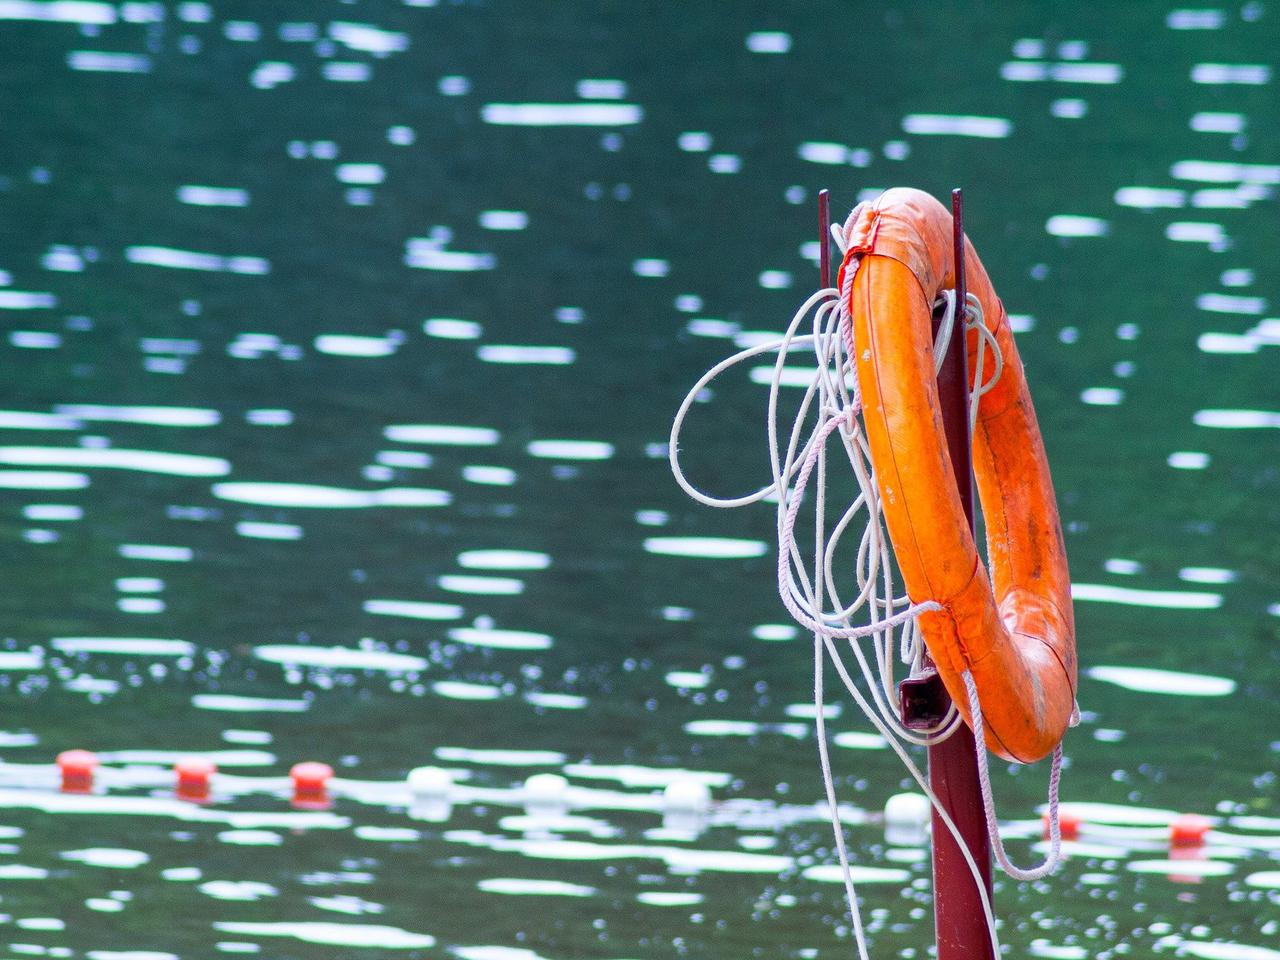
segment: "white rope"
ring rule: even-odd
[[[907,744],[932,745],[947,739],[962,721],[953,703],[937,726],[920,732],[907,728],[898,713],[894,661],[901,658],[915,675],[923,666],[925,650],[917,619],[922,612],[941,609],[933,600],[917,604],[895,593],[889,542],[883,527],[882,509],[866,436],[858,420],[862,396],[844,344],[852,341],[848,300],[859,261],[852,258],[845,266],[842,291],[827,287],[814,293],[798,309],[781,338],[744,349],[717,364],[699,379],[679,407],[671,431],[669,458],[675,480],[694,500],[713,507],[732,508],[757,503],[771,496],[776,500],[779,594],[791,617],[814,634],[814,684],[817,734],[823,781],[860,960],[869,959],[838,808],[824,718],[824,654],[829,657],[842,685],[901,760],[955,840],[977,885],[995,956],[1000,954],[992,906],[980,871],[958,829],[905,749]],[[679,462],[681,430],[693,403],[716,377],[745,360],[777,352],[770,386],[766,427],[772,483],[745,495],[720,499],[701,492],[688,481]],[[967,296],[963,330],[976,330],[981,340],[968,414],[972,430],[981,396],[993,388],[1003,370],[1003,357],[975,296]],[[811,348],[815,364],[814,379],[804,394],[782,451],[779,442],[778,408],[783,374],[789,354],[797,348]],[[827,445],[837,436],[859,492],[828,534],[826,526]],[[845,533],[864,512],[866,522],[852,564],[857,593],[845,603],[837,589],[836,552]],[[795,540],[795,524],[812,479],[814,544],[812,575]],[[943,313],[934,349],[936,374],[955,325],[955,294],[946,290],[934,306]],[[988,824],[1002,868],[1014,871],[999,843],[984,750],[978,749]],[[851,677],[838,640],[846,640],[870,695],[869,699]],[[1051,825],[1057,831],[1058,751],[1051,781]],[[856,207],[844,226],[831,229],[842,252],[847,248],[847,233],[859,213]],[[991,378],[982,379],[988,347],[995,359]],[[859,641],[871,642],[875,664],[873,669]],[[799,333],[802,322],[813,311],[812,333]],[[852,621],[860,612],[867,622],[855,625]],[[974,731],[978,744],[983,744],[981,729]],[[1036,869],[1049,873],[1054,863]]]
[[[1060,860],[1061,842],[1059,791],[1063,754],[1061,742],[1054,748],[1048,791],[1048,808],[1050,839],[1050,850],[1043,863],[1036,867],[1024,869],[1016,866],[1009,858],[999,834],[996,814],[988,767],[987,751],[983,748],[985,725],[976,684],[969,669],[962,673],[970,709],[974,738],[979,747],[976,751],[980,785],[987,828],[997,862],[1008,875],[1020,881],[1028,881],[1042,878],[1054,872]],[[1071,727],[1079,723],[1078,707],[1072,710]]]

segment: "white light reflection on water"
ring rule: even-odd
[[[1223,599],[1221,594],[1208,592],[1151,590],[1121,587],[1109,585],[1074,582],[1070,585],[1073,600],[1080,600],[1115,603],[1134,606],[1173,609],[1199,610],[1216,609],[1222,605]]]
[[[927,114],[911,114],[903,117],[902,126],[905,132],[918,135],[953,135],[992,139],[1007,138],[1012,133],[1013,125],[1008,119],[995,117]]]
[[[1205,960],[1280,960],[1280,950],[1265,947],[1229,942],[1205,942],[1184,940],[1178,946],[1178,955],[1189,956]]]
[[[442,424],[406,424],[387,426],[384,431],[385,439],[396,442],[430,444],[450,446],[491,446],[498,443],[500,436],[498,431],[490,428]]]
[[[228,482],[213,485],[212,492],[217,498],[235,502],[258,505],[315,509],[356,509],[378,507],[442,507],[452,502],[452,495],[446,491],[423,488],[390,488],[378,490],[360,490],[308,484],[256,482]]]
[[[541,365],[560,366],[572,364],[577,356],[572,348],[557,346],[530,346],[487,344],[477,348],[477,358],[484,362],[511,365]]]
[[[0,489],[45,490],[70,490],[81,489],[89,486],[90,479],[86,474],[57,471],[12,471],[0,470]]]
[[[65,851],[60,854],[61,859],[75,861],[90,866],[112,869],[134,869],[150,861],[150,856],[142,851],[118,848],[88,848],[84,849]]]
[[[216,930],[237,935],[290,938],[313,944],[397,950],[427,948],[435,945],[436,938],[426,934],[414,933],[390,926],[320,922],[244,922],[216,921],[213,925]]]
[[[371,599],[364,602],[363,607],[364,612],[376,615],[392,616],[433,621],[446,621],[460,619],[464,613],[464,608],[455,604],[389,599]]]
[[[524,582],[514,578],[485,576],[470,576],[451,574],[437,577],[437,585],[443,590],[450,592],[483,595],[492,595],[515,596],[524,592]]]
[[[587,698],[579,695],[537,691],[524,694],[523,699],[534,706],[549,709],[578,710],[585,708],[589,702]]]
[[[231,472],[231,464],[223,458],[158,451],[109,448],[10,446],[0,448],[0,463],[27,466],[63,466],[117,469],[189,477],[212,477],[223,476]]]
[[[643,118],[643,108],[634,104],[590,102],[586,103],[491,103],[483,106],[481,116],[484,122],[497,125],[534,126],[625,126],[640,123]]]
[[[530,455],[537,458],[550,459],[592,461],[610,459],[614,453],[614,447],[611,443],[600,441],[547,439],[531,441],[526,448]]]
[[[485,701],[499,699],[505,695],[502,689],[493,685],[478,684],[461,681],[435,681],[432,685],[433,691],[444,698],[466,701]]]
[[[460,747],[442,746],[434,749],[434,754],[438,759],[450,762],[505,766],[558,766],[566,761],[566,755],[557,751],[543,750],[495,749],[477,749]]]
[[[222,415],[214,409],[168,406],[117,406],[101,404],[57,404],[53,407],[57,414],[81,420],[128,423],[175,427],[207,427],[219,425]]]
[[[1113,684],[1132,691],[1185,696],[1210,697],[1227,696],[1235,691],[1237,685],[1235,681],[1228,678],[1163,670],[1151,668],[1116,666],[1096,666],[1083,671],[1093,679]]]
[[[675,768],[661,769],[631,764],[619,765],[580,763],[565,766],[564,772],[566,776],[585,779],[617,781],[627,787],[663,788],[676,781],[701,783],[711,787],[724,787],[732,781],[732,774],[710,771],[699,771]]]
[[[46,292],[34,292],[11,290],[0,290],[0,309],[19,310],[44,309],[50,309],[57,306],[57,299],[54,294]]]
[[[648,905],[663,907],[677,907],[692,906],[703,902],[705,898],[702,894],[689,892],[667,891],[644,891],[636,895],[637,902]]]
[[[766,542],[731,538],[709,537],[655,537],[646,539],[643,544],[643,549],[647,552],[659,555],[724,559],[738,559],[764,556],[769,551]]]
[[[75,50],[67,53],[67,65],[71,70],[89,72],[140,74],[150,73],[153,61],[146,55],[121,52]]]
[[[221,207],[246,207],[250,203],[248,191],[242,188],[205,186],[199,185],[183,185],[177,189],[177,199],[182,203],[198,206]]]
[[[1280,428],[1280,412],[1252,410],[1211,409],[1198,411],[1193,415],[1193,422],[1198,426],[1226,429],[1253,429]]]
[[[119,555],[125,559],[146,560],[165,562],[190,562],[194,556],[193,548],[182,546],[135,544],[121,544],[118,549]]]
[[[1050,217],[1045,225],[1046,232],[1054,236],[1078,238],[1083,237],[1099,237],[1107,235],[1110,228],[1108,222],[1100,218],[1080,215],[1069,215],[1063,214]]]
[[[311,706],[310,700],[293,700],[277,698],[255,697],[224,694],[197,694],[192,697],[192,705],[199,709],[230,712],[256,712],[297,713],[306,712]]]
[[[293,541],[301,539],[303,535],[303,529],[298,525],[268,522],[241,521],[236,523],[235,528],[237,534],[246,538],[285,541]]]
[[[69,415],[19,411],[0,411],[0,429],[61,430],[78,430],[84,428],[81,421]]]
[[[100,637],[57,637],[50,641],[53,647],[65,653],[89,653],[128,656],[157,656],[176,657],[189,656],[196,651],[195,645],[187,641],[168,639]]]
[[[452,640],[472,646],[500,649],[523,650],[543,650],[551,648],[553,644],[553,638],[545,634],[529,631],[474,627],[456,627],[448,630],[448,637]]]
[[[339,334],[322,334],[315,338],[313,344],[317,352],[330,355],[365,358],[379,358],[389,356],[396,352],[400,341],[394,337],[381,337]]]
[[[229,256],[157,246],[133,246],[125,248],[125,256],[130,263],[177,269],[211,272],[226,272],[245,275],[267,275],[270,271],[270,263],[264,258],[249,256]]]
[[[371,670],[396,673],[421,671],[426,669],[428,661],[419,657],[383,651],[338,647],[319,647],[274,644],[254,647],[254,655],[259,659],[286,665],[338,669]]]
[[[905,884],[913,877],[909,871],[897,868],[882,868],[850,864],[849,869],[853,882],[858,885],[871,884]],[[844,873],[839,864],[824,864],[806,868],[801,875],[806,879],[826,883],[844,883]]]
[[[479,881],[476,886],[483,892],[507,895],[529,895],[587,897],[596,895],[598,890],[592,887],[555,880],[516,878],[492,878]]]
[[[466,340],[477,339],[482,335],[483,329],[479,323],[467,320],[446,318],[434,318],[424,321],[423,328],[425,334],[432,337],[444,339]]]
[[[85,25],[109,25],[117,22],[117,13],[113,4],[88,0],[46,0],[42,3],[35,0],[0,0],[0,20],[25,20],[47,22],[75,23]]]
[[[540,570],[548,568],[551,563],[551,557],[547,554],[538,552],[507,549],[476,549],[462,552],[457,559],[459,566],[469,569],[502,570]]]

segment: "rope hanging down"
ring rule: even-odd
[[[962,721],[953,704],[938,725],[922,731],[907,729],[898,713],[894,661],[900,658],[914,675],[923,668],[925,650],[916,617],[940,606],[931,600],[914,605],[906,595],[896,595],[890,553],[868,442],[860,424],[861,396],[845,346],[850,341],[849,293],[860,260],[853,256],[845,262],[843,290],[819,289],[800,306],[781,338],[752,346],[714,365],[689,391],[675,416],[669,446],[670,465],[676,481],[690,497],[710,507],[735,508],[771,499],[776,502],[779,594],[790,615],[814,635],[814,678],[816,727],[823,781],[860,959],[867,960],[867,950],[832,777],[824,717],[824,652],[848,693],[902,761],[956,841],[977,886],[996,957],[1000,954],[992,907],[978,868],[957,828],[904,748],[905,744],[932,745],[948,738]],[[679,433],[693,404],[716,376],[746,360],[777,353],[770,385],[766,428],[772,482],[752,493],[730,498],[715,498],[697,489],[686,478],[679,462]],[[1058,863],[1061,843],[1057,797],[1063,751],[1054,751],[1049,791],[1050,851],[1045,863],[1026,871],[1011,864],[999,838],[985,751],[979,748],[979,770],[987,825],[999,864],[1017,880],[1035,879],[1051,873]],[[995,386],[1003,369],[1003,357],[975,296],[967,296],[962,330],[976,331],[981,343],[967,412],[972,430],[981,396]],[[788,432],[785,450],[780,446],[779,397],[788,357],[801,347],[813,350],[814,374]],[[859,492],[828,533],[826,528],[828,443],[836,435]],[[857,593],[845,603],[837,585],[835,554],[845,534],[863,512],[865,523],[853,565]],[[933,307],[942,316],[934,348],[936,374],[956,324],[955,292],[945,290]],[[794,539],[799,510],[812,482],[814,553],[811,569]],[[966,686],[975,719],[975,739],[984,743],[977,688],[966,671]],[[837,640],[845,640],[870,693],[870,700],[853,680]],[[846,231],[859,215],[856,208],[843,228],[831,227],[842,253],[846,248]],[[990,378],[983,380],[988,349],[994,361]],[[800,333],[801,325],[813,311],[812,333]],[[870,640],[874,669],[859,641]],[[859,613],[866,623],[852,624]]]

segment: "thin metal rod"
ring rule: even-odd
[[[933,861],[937,960],[995,960],[978,889],[958,844],[935,812],[933,818]],[[963,201],[961,189],[952,192],[955,287],[957,298],[956,330],[952,335],[938,378],[941,412],[955,480],[971,531],[975,529],[968,415],[967,337],[963,327],[965,288]],[[975,742],[971,730],[962,724],[948,740],[929,748],[929,782],[955,824],[980,870],[988,897],[992,892],[990,839],[987,834],[977,767]]]
[[[831,239],[829,190],[824,188],[818,194],[819,223],[820,277],[820,288],[825,289],[831,286],[831,266],[830,245]]]

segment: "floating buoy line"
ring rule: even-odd
[[[977,889],[994,957],[1001,955],[993,908],[984,876],[958,828],[906,748],[941,744],[967,721],[978,739],[977,764],[988,837],[998,863],[1014,879],[1036,879],[1054,872],[1062,853],[1058,790],[1062,761],[1061,736],[1079,717],[1075,702],[1074,631],[1060,526],[1039,434],[1004,310],[968,244],[950,272],[952,216],[920,190],[893,190],[855,208],[843,225],[830,230],[844,258],[836,286],[823,286],[804,301],[780,338],[739,351],[710,368],[691,388],[675,414],[669,445],[670,470],[683,491],[703,505],[732,509],[771,500],[776,508],[778,595],[795,621],[814,635],[814,705],[820,766],[859,957],[869,958],[832,775],[824,715],[824,671],[827,658],[845,690],[899,757],[958,846]],[[680,434],[692,406],[717,377],[740,363],[776,353],[764,423],[772,482],[739,497],[712,497],[689,481],[680,463]],[[1021,870],[1010,861],[999,838],[984,744],[1007,758],[1029,763],[1052,751],[1047,820],[1048,857],[1037,867]],[[937,378],[953,336],[975,361],[964,413],[979,459],[978,481],[987,516],[994,588],[972,542],[951,528],[968,530],[940,427]],[[898,711],[897,660],[916,678],[936,667],[952,699],[946,713],[921,729]],[[835,440],[858,493],[828,530],[829,447]],[[779,397],[785,376],[794,377],[793,357],[808,352],[813,377],[787,430],[779,425]],[[808,562],[794,536],[804,501],[812,510],[813,556]],[[836,553],[847,533],[860,523],[862,529],[851,570],[837,568]],[[964,259],[979,272],[978,294],[946,289],[949,278],[964,290]],[[845,641],[868,693],[854,682],[840,641]],[[906,584],[899,595],[890,550],[897,554]],[[1025,489],[1002,489],[1000,473]],[[940,320],[931,337],[929,310]]]

